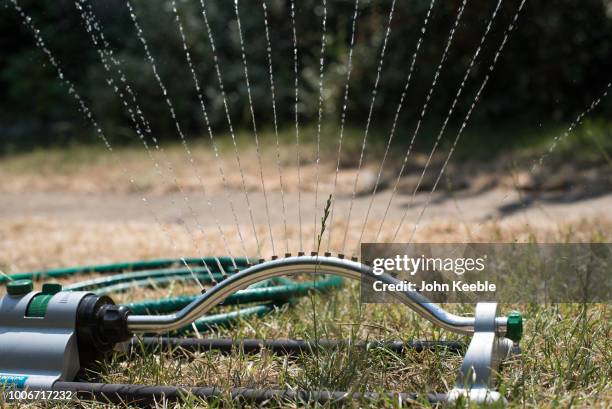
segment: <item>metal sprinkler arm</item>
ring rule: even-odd
[[[361,263],[340,258],[319,256],[299,256],[269,261],[248,268],[228,278],[215,286],[178,312],[172,314],[151,316],[147,315],[131,315],[127,317],[128,329],[133,332],[164,332],[178,329],[189,324],[223,302],[228,296],[257,282],[278,276],[304,273],[313,274],[331,274],[358,280],[362,278],[382,281],[387,284],[396,284],[400,281],[387,274],[377,276],[372,273],[371,267]],[[416,291],[392,292],[398,300],[431,322],[454,333],[466,335],[474,333],[475,318],[459,316],[448,312]],[[507,317],[495,317],[496,333],[503,336],[506,332]]]

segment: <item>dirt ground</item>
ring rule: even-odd
[[[242,191],[232,190],[230,194],[239,219],[239,230],[226,200],[214,202],[214,217],[206,201],[199,194],[190,194],[187,206],[183,195],[175,193],[149,197],[145,203],[139,194],[54,192],[4,193],[0,197],[0,270],[7,273],[61,266],[188,255],[223,254],[269,257],[303,249],[309,252],[315,245],[315,233],[319,231],[323,202],[320,197],[318,218],[314,217],[314,193],[301,193],[302,245],[300,240],[297,194],[285,195],[287,231],[285,235],[280,196],[277,192],[269,192],[268,201],[272,222],[273,251],[262,193],[250,192],[249,197],[254,212],[256,240]],[[612,205],[612,194],[576,201],[526,201],[516,192],[498,189],[474,195],[437,195],[424,213],[413,240],[434,242],[473,241],[504,241],[525,240],[534,235],[545,241],[548,233],[553,232],[559,241],[559,232],[567,231],[567,241],[579,240],[578,233],[597,234],[598,229],[612,232],[612,219],[608,216]],[[357,245],[370,196],[355,199],[344,251],[343,242],[350,197],[337,198],[334,223],[328,226],[321,247],[332,251],[359,254]],[[398,237],[398,241],[409,239],[414,229],[414,223],[423,209],[427,194],[417,194],[412,207],[410,196],[401,195],[393,201],[378,241],[390,241],[405,210],[407,215]],[[362,241],[374,241],[391,192],[387,190],[376,195]],[[328,235],[331,230],[331,244]]]
[[[141,151],[119,152],[112,157],[104,153],[66,158],[60,151],[0,161],[0,268],[7,273],[54,266],[168,256],[205,254],[209,253],[268,257],[315,249],[326,199],[333,190],[335,163],[331,155],[320,163],[315,206],[316,164],[306,156],[298,177],[296,165],[287,158],[281,160],[282,191],[274,152],[263,153],[263,172],[267,191],[264,199],[256,157],[249,150],[241,156],[248,201],[243,188],[241,175],[229,151],[222,156],[226,189],[218,171],[218,164],[207,148],[193,150],[195,161],[191,166],[181,150],[169,150],[159,157],[160,168],[156,169]],[[573,176],[572,183],[551,184],[553,177],[546,178],[550,186],[533,189],[538,178],[528,173],[487,166],[458,168],[451,166],[434,194],[430,195],[437,171],[427,173],[418,192],[413,194],[425,158],[415,154],[388,209],[398,164],[393,163],[383,172],[377,195],[371,195],[378,173],[376,163],[365,163],[355,187],[356,167],[341,167],[338,176],[332,224],[330,218],[320,249],[359,255],[358,242],[391,241],[400,222],[405,217],[396,240],[443,241],[499,241],[497,230],[535,234],[583,225],[607,226],[612,205],[612,191],[589,183],[571,172],[556,175],[557,180]],[[606,179],[600,171],[596,180]],[[351,200],[354,187],[356,192],[355,201]],[[380,225],[386,211],[385,224]]]

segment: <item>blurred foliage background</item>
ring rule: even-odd
[[[552,123],[569,122],[601,93],[612,77],[612,3],[607,0],[569,0],[541,1],[529,0],[470,123],[487,129],[535,128]],[[0,10],[0,152],[7,153],[39,147],[93,141],[95,137],[60,81],[8,0]],[[32,18],[45,41],[114,143],[127,143],[136,140],[126,112],[107,83],[104,70],[73,0],[38,1],[21,0],[17,1]],[[176,0],[215,133],[228,134],[223,103],[216,80],[211,50],[202,16],[202,3],[206,8],[213,31],[232,118],[237,128],[250,129],[251,124],[233,2],[229,0]],[[272,111],[262,1],[268,6],[279,122],[285,128],[293,127],[293,51],[289,0],[241,0],[240,7],[256,117],[260,128],[272,128]],[[194,137],[205,137],[205,129],[170,0],[131,0],[182,126]],[[176,137],[174,124],[136,34],[125,0],[89,0],[105,33],[157,137],[168,140]],[[372,122],[378,139],[388,134],[419,34],[430,0],[397,1]],[[351,127],[363,128],[367,118],[378,61],[392,0],[360,0],[347,120]],[[425,119],[427,127],[441,124],[497,2],[486,0],[469,0]],[[354,0],[328,0],[325,62],[323,123],[336,128],[341,113]],[[399,124],[401,128],[413,130],[461,2],[460,0],[439,0],[435,4]],[[300,122],[311,125],[317,121],[320,41],[323,9],[319,0],[295,0],[300,74]],[[481,82],[520,1],[505,0],[453,117],[453,126],[458,126]],[[604,119],[612,113],[610,98],[594,114]],[[336,140],[336,131],[323,136]]]

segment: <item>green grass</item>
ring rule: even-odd
[[[46,174],[51,171],[58,174],[72,174],[85,167],[109,162],[108,155],[105,155],[106,151],[100,145],[73,145],[66,148],[39,149],[29,152],[0,158],[0,167],[7,172],[19,174],[25,173]]]
[[[515,128],[489,129],[467,128],[457,148],[455,161],[490,159],[502,155],[506,157],[535,158],[547,152],[555,138],[560,138],[558,145],[547,160],[560,161],[571,159],[573,163],[585,165],[612,164],[612,122],[598,120],[586,122],[565,137],[567,127],[557,125],[544,125],[536,129]],[[68,175],[81,171],[84,167],[110,164],[113,160],[100,143],[83,145],[77,144],[61,147],[35,150],[8,156],[0,157],[0,169],[13,173],[24,172],[46,174],[50,171]],[[364,134],[363,129],[347,126],[344,133],[342,162],[346,165],[355,165],[360,153]],[[336,160],[339,129],[336,124],[323,124],[321,132],[321,158],[331,162]],[[384,152],[388,136],[388,130],[373,128],[369,133],[365,160],[379,160]],[[314,161],[317,130],[315,125],[304,125],[299,128],[303,163]],[[401,161],[412,136],[413,129],[397,129],[390,155],[390,161]],[[415,142],[415,152],[429,153],[438,132],[438,126],[423,126]],[[291,127],[280,129],[279,139],[284,156],[292,154],[284,160],[289,164],[294,162],[295,130]],[[133,144],[115,147],[115,154],[120,161],[145,159],[143,146],[135,140]],[[254,148],[254,137],[249,129],[235,132],[236,142],[240,152]],[[189,138],[194,152],[213,153],[208,135],[193,136]],[[259,132],[260,144],[266,152],[276,149],[276,136],[272,129],[264,129]],[[220,152],[226,155],[234,155],[233,142],[229,134],[220,134],[215,136]],[[184,156],[183,148],[178,140],[167,139],[162,146],[169,153],[178,158]],[[449,127],[437,151],[445,155],[457,132]]]
[[[453,384],[461,356],[431,352],[397,354],[383,349],[363,350],[347,347],[330,350],[321,349],[315,354],[303,354],[294,360],[264,352],[248,356],[237,350],[227,356],[217,353],[170,353],[155,354],[138,352],[129,357],[116,353],[93,378],[99,382],[118,383],[217,386],[223,389],[232,387],[273,388],[282,387],[354,391],[444,391]],[[560,304],[556,305],[510,305],[503,309],[520,308],[527,319],[521,355],[506,362],[501,373],[500,389],[508,399],[510,408],[529,407],[608,407],[612,404],[610,311],[607,305]],[[455,338],[423,321],[401,306],[366,306],[358,309],[358,290],[355,285],[330,296],[316,297],[318,307],[317,317],[321,338],[346,339],[370,339]],[[245,321],[236,327],[219,329],[210,337],[273,337],[284,336],[313,339],[313,317],[309,299],[304,299],[295,307],[281,310],[266,317]],[[189,408],[206,407],[244,407],[227,396],[211,403],[189,398],[173,407]],[[352,402],[348,407],[394,407],[395,403],[383,400]],[[292,407],[315,406],[311,404],[282,401],[269,403],[273,407]],[[451,304],[450,310],[465,312],[465,307]],[[100,403],[85,403],[85,407],[102,408]],[[418,407],[430,407],[424,401]]]
[[[354,346],[356,340],[462,340],[468,343],[469,339],[448,333],[416,315],[405,306],[397,304],[360,304],[359,283],[351,282],[341,290],[326,294],[312,293],[295,304],[285,306],[266,316],[243,319],[234,327],[218,327],[205,337],[260,338],[294,338],[315,341],[322,339],[340,339],[349,341],[348,345],[333,349],[317,348],[293,358],[275,355],[265,350],[248,356],[237,348],[228,355],[217,352],[193,353],[177,350],[154,353],[136,350],[128,356],[117,351],[98,368],[86,372],[85,376],[92,382],[217,387],[225,391],[235,387],[257,388],[338,390],[350,392],[444,392],[453,386],[462,358],[460,354],[444,351],[406,352],[399,354],[383,348],[359,349]],[[522,311],[525,321],[524,336],[520,344],[522,352],[505,361],[499,375],[499,390],[508,399],[510,408],[609,407],[612,403],[612,317],[609,304],[562,304],[532,303],[502,305],[501,315],[516,309]],[[210,402],[188,397],[171,407],[184,408],[215,407],[256,407],[252,403],[234,401],[226,394]],[[348,407],[397,407],[397,402],[384,398],[348,402]],[[272,400],[266,406],[275,407],[335,407],[331,404]],[[459,315],[473,314],[473,305],[448,303],[445,308]],[[165,296],[190,290],[188,284],[178,284],[165,289],[159,289]],[[610,240],[609,233],[589,236],[591,241],[605,242]],[[95,402],[81,402],[83,407],[102,408],[104,404]],[[115,299],[124,303],[132,295],[123,293]],[[432,407],[427,401],[414,402],[416,407]],[[326,210],[321,221],[321,234],[326,229]],[[573,237],[561,235],[560,240],[571,242]],[[467,402],[458,402],[455,407],[463,408]],[[151,291],[144,296],[156,296]],[[167,407],[163,401],[157,407]]]
[[[567,125],[560,126],[550,124],[531,129],[520,128],[492,129],[481,129],[467,128],[457,148],[457,157],[463,159],[472,157],[494,157],[498,155],[525,157],[537,157],[548,152],[556,137],[560,139],[549,158],[557,161],[569,159],[575,164],[609,164],[612,151],[612,122],[601,120],[588,120],[566,135]]]

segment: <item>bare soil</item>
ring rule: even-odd
[[[263,158],[268,210],[254,152],[242,153],[242,176],[229,153],[223,156],[225,182],[220,178],[216,162],[207,149],[194,149],[195,165],[185,161],[184,152],[174,149],[159,157],[162,177],[140,151],[119,151],[110,163],[107,155],[93,155],[90,160],[76,160],[59,152],[0,160],[0,268],[10,271],[78,263],[212,253],[268,257],[315,248],[325,201],[334,189],[335,161],[327,160],[320,164],[317,190],[316,164],[306,156],[298,178],[297,169],[291,161],[281,161],[282,192],[275,155],[266,152]],[[434,193],[430,194],[439,166],[438,157],[414,194],[425,158],[415,154],[388,209],[398,165],[392,161],[382,175],[377,195],[370,195],[378,177],[377,163],[366,163],[355,186],[356,168],[341,168],[338,174],[333,223],[329,220],[321,249],[358,255],[358,242],[404,240],[437,241],[459,241],[507,239],[514,240],[552,230],[559,231],[569,226],[588,225],[591,230],[609,226],[612,192],[607,186],[610,175],[605,169],[564,171],[532,174],[523,170],[511,171],[501,163],[452,165]],[[517,237],[495,234],[499,230],[522,233]],[[243,175],[248,201],[242,185]],[[403,218],[397,238],[395,233]],[[386,211],[385,224],[380,225]]]

